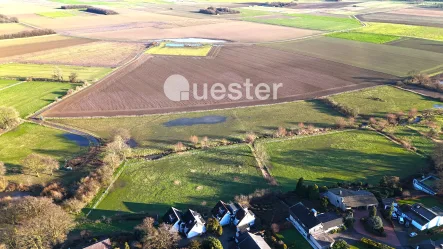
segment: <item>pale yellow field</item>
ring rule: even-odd
[[[51,41],[58,41],[70,39],[72,38],[58,35],[48,35],[46,36],[42,36],[23,38],[10,39],[4,40],[0,40],[0,47],[6,47],[20,45],[34,44],[39,43]]]
[[[16,23],[0,23],[0,35],[9,34],[15,33],[28,30],[32,30],[32,28],[27,27],[23,25]]]
[[[141,44],[121,43],[115,42],[92,42],[94,43],[89,43],[70,47],[39,52],[23,55],[12,57],[8,57],[8,61],[33,63],[54,64],[89,66],[111,67],[115,67],[134,57],[138,53],[144,50],[145,46]]]

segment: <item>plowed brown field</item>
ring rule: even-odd
[[[212,59],[204,58],[164,57],[152,57],[146,56],[119,71],[102,82],[95,85],[85,91],[63,101],[44,113],[44,116],[61,117],[131,115],[209,109],[271,103],[311,98],[344,91],[357,89],[395,80],[394,76],[355,67],[325,60],[265,47],[249,46],[227,46],[222,48],[217,57]],[[235,101],[224,99],[218,101],[211,99],[198,101],[193,98],[191,92],[189,101],[174,102],[168,99],[163,92],[163,85],[166,79],[172,74],[180,74],[188,79],[190,83],[197,83],[201,91],[203,83],[208,83],[209,87],[215,83],[221,83],[225,85],[232,83],[242,83],[249,78],[252,84],[265,83],[283,83],[283,87],[278,90],[278,99],[262,101],[242,99]]]

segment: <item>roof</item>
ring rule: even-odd
[[[238,247],[241,249],[271,249],[271,248],[262,237],[248,232],[243,234],[239,237],[238,238]]]
[[[188,209],[188,210],[182,217],[182,221],[189,230],[186,230],[189,232],[193,228],[195,224],[204,225],[205,225],[205,222],[202,216],[197,212],[190,209]]]
[[[173,207],[171,207],[163,217],[163,221],[167,224],[174,224],[182,218],[183,214],[181,211]]]
[[[331,246],[331,245],[334,241],[334,239],[330,237],[327,233],[323,232],[319,232],[321,233],[312,234],[312,235],[317,242],[322,247],[327,247]]]
[[[85,249],[112,249],[112,247],[110,239],[109,238],[104,240],[103,240],[94,244],[84,248]]]
[[[292,217],[298,220],[298,222],[302,224],[307,231],[312,228],[320,224],[321,224],[320,220],[315,216],[313,212],[306,207],[300,202],[290,208],[290,213]]]
[[[228,208],[227,209],[227,204],[220,200],[215,206],[212,210],[211,212],[214,217],[217,217],[222,218],[226,213],[230,212]]]
[[[241,206],[237,203],[231,203],[233,202],[229,203],[227,207],[229,211],[233,214],[235,214],[240,208],[241,210]]]
[[[324,213],[317,215],[317,219],[322,223],[324,229],[327,230],[334,227],[338,227],[342,225],[343,225],[343,217],[333,212],[326,212],[328,213]]]
[[[393,202],[394,204],[395,202],[395,198],[385,198],[383,199],[382,200],[382,204],[385,206],[391,206]]]
[[[438,213],[437,212],[433,210],[428,208],[422,204],[420,203],[416,203],[411,206],[411,210],[417,214],[418,215],[424,218],[429,221],[433,219],[437,216],[438,216],[440,212]]]
[[[250,210],[248,208],[242,207],[239,209],[238,209],[235,215],[235,218],[241,223],[242,220],[249,215],[253,217],[255,217],[254,213]]]
[[[377,205],[378,201],[372,193],[368,191],[364,190],[360,190],[356,191],[342,188],[334,188],[327,191],[332,193],[337,196],[341,196],[343,199],[343,203],[348,207],[358,207],[372,205]]]

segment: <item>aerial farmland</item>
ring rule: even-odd
[[[347,193],[362,191],[382,203],[389,199],[412,212],[414,205],[429,205],[437,217],[443,210],[443,122],[443,5],[441,1],[310,0],[284,1],[201,0],[193,1],[158,0],[0,0],[0,248],[85,248],[110,242],[113,248],[139,248],[160,249],[193,248],[414,248],[443,238],[440,228],[417,229],[412,217],[404,216],[408,225],[393,220],[396,210],[353,207],[343,211],[330,197],[334,190]],[[310,217],[337,217],[343,223],[321,235],[304,236],[303,219],[293,219],[301,211],[292,208],[305,205]],[[437,182],[432,187],[436,195],[425,196],[415,187],[418,180],[429,176]],[[217,214],[224,207],[232,213],[227,226]],[[253,216],[253,220],[242,226],[236,221]],[[248,236],[257,247],[245,246]],[[317,221],[325,228],[328,221]]]

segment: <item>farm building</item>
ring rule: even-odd
[[[327,191],[325,195],[328,199],[331,204],[343,210],[344,211],[348,209],[355,208],[366,208],[373,206],[377,206],[378,202],[374,195],[368,191],[362,190],[357,191],[341,188],[335,188]]]
[[[315,209],[309,210],[311,209],[305,207],[301,202],[289,208],[290,215],[288,219],[306,240],[310,243],[313,248],[319,249],[323,249],[331,247],[335,241],[335,240],[328,235],[328,231],[338,228],[343,225],[343,221],[342,217],[336,214],[332,213],[328,213],[318,214]]]
[[[244,233],[235,239],[237,246],[238,249],[271,249],[271,248],[261,236],[252,234],[253,233],[246,232],[248,233]]]
[[[412,205],[403,205],[395,209],[396,213],[408,220],[409,220],[412,225],[421,231],[435,227],[443,225],[443,211],[437,207],[429,208],[420,203],[416,203]]]
[[[418,179],[414,179],[413,181],[413,185],[416,190],[419,190],[426,193],[430,195],[436,195],[437,193],[437,191],[435,187],[435,182],[440,179],[439,178],[433,175],[430,175],[420,180]]]

